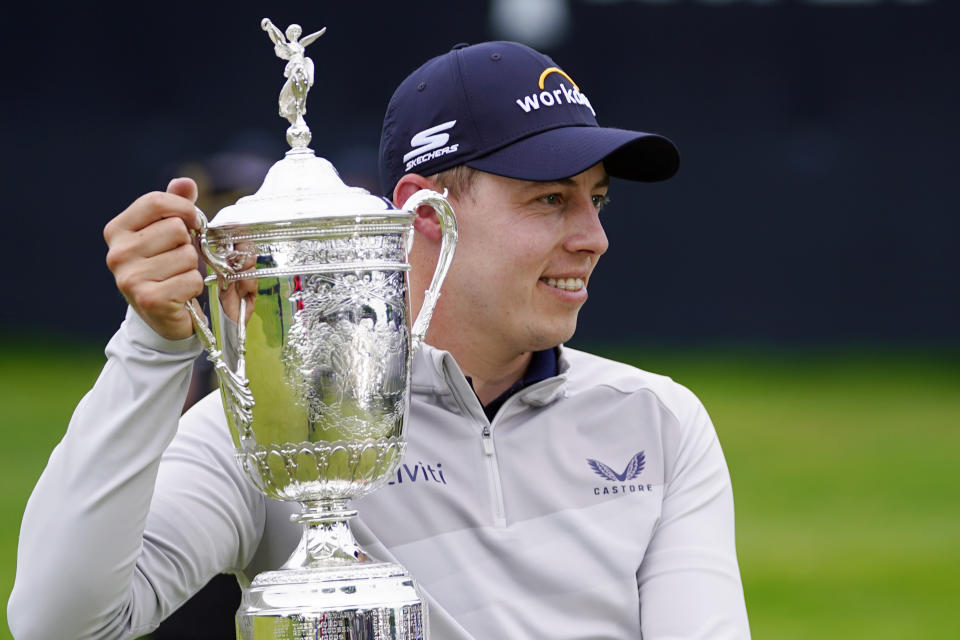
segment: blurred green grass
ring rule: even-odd
[[[960,497],[954,483],[960,463],[960,355],[959,351],[835,349],[807,350],[708,349],[696,350],[602,347],[592,350],[670,376],[694,390],[710,411],[730,465],[736,498],[739,555],[753,635],[757,638],[872,638],[960,638]],[[0,408],[6,445],[0,449],[4,491],[0,492],[0,596],[5,606],[13,582],[19,521],[30,491],[65,428],[73,407],[94,381],[103,362],[102,348],[31,339],[9,340],[0,343]],[[8,635],[4,605],[0,633]]]
[[[716,425],[732,475],[737,515],[738,551],[753,635],[757,638],[960,638],[960,617],[956,611],[960,588],[960,497],[955,487],[960,456],[960,352],[835,350],[803,351],[731,351],[651,352],[607,350],[607,354],[668,375],[696,391]]]
[[[56,338],[42,337],[38,335],[23,335],[19,341],[6,336],[0,343],[0,424],[5,446],[0,447],[0,471],[3,489],[0,493],[0,603],[0,637],[10,637],[6,619],[6,606],[15,576],[17,543],[20,522],[27,499],[53,448],[62,436],[74,407],[94,382],[105,360],[102,346],[79,345]]]

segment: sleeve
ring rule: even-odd
[[[28,502],[21,527],[15,585],[8,604],[8,623],[17,640],[60,638],[128,639],[149,632],[218,572],[239,571],[252,555],[263,527],[263,502],[239,475],[217,397],[210,396],[185,416],[178,433],[178,420],[191,375],[192,362],[201,350],[196,338],[172,342],[159,337],[131,310],[106,349],[107,362],[92,390],[80,401],[63,439],[55,449]]]
[[[690,391],[677,385],[680,401],[674,404],[675,429],[664,428],[664,493],[661,516],[637,574],[642,632],[644,640],[684,639],[739,640],[751,637],[736,554],[732,489],[728,470],[714,427],[702,405]]]

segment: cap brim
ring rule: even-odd
[[[673,143],[666,138],[655,134],[619,129],[588,126],[567,126],[544,131],[522,139],[481,157],[466,161],[466,165],[485,172],[523,180],[543,181],[560,180],[578,174],[603,161],[608,175],[629,180],[650,182],[668,179],[676,173],[679,165],[679,153]]]

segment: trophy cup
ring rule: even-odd
[[[277,55],[287,61],[279,111],[290,123],[286,137],[292,148],[269,171],[259,191],[223,209],[210,224],[200,213],[199,247],[213,274],[208,277],[212,332],[203,316],[188,302],[196,330],[214,365],[239,463],[254,486],[271,499],[301,502],[302,511],[291,519],[304,525],[302,540],[282,569],[260,573],[243,593],[236,631],[241,640],[327,638],[348,640],[418,640],[428,637],[426,608],[410,575],[399,565],[372,561],[358,546],[347,523],[356,514],[347,503],[383,485],[395,471],[403,455],[412,356],[422,342],[456,243],[456,222],[447,199],[430,190],[417,192],[397,211],[389,201],[343,183],[331,164],[307,148],[311,135],[304,119],[306,94],[313,82],[313,63],[303,52],[324,30],[300,38],[300,26],[290,25],[284,34],[265,18],[261,25],[273,41]],[[415,210],[424,204],[435,208],[443,228],[441,255],[419,315],[410,327],[407,273]]]

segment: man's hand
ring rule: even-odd
[[[143,195],[107,224],[104,230],[104,237],[109,248],[106,261],[122,294],[143,320],[164,338],[177,340],[193,334],[193,325],[184,305],[203,291],[203,279],[197,267],[198,257],[189,229],[198,229],[199,224],[194,203],[197,197],[197,187],[192,179],[178,178],[170,182],[165,192],[153,192]]]

